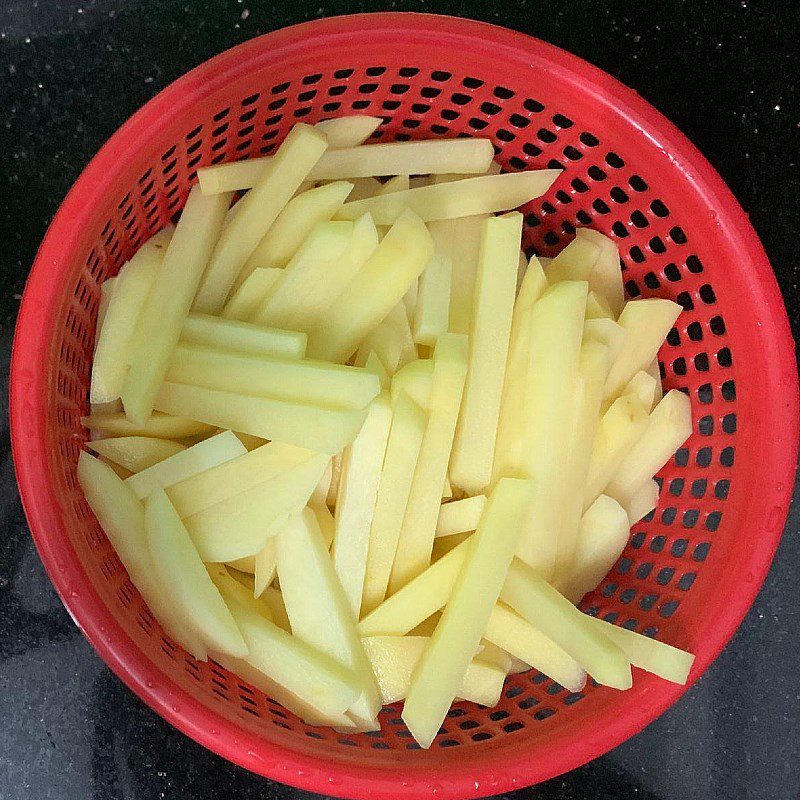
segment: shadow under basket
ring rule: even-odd
[[[76,483],[76,462],[87,434],[78,420],[85,415],[100,285],[180,210],[201,166],[272,153],[293,124],[358,113],[384,117],[373,141],[466,136],[490,137],[505,171],[556,167],[565,170],[548,194],[524,207],[526,251],[550,257],[565,246],[578,226],[590,226],[612,237],[620,248],[628,297],[669,297],[685,309],[659,355],[665,388],[679,388],[692,398],[694,434],[661,473],[659,509],[632,528],[630,543],[610,574],[582,606],[586,611],[697,654],[691,681],[702,673],[734,632],[765,576],[785,521],[793,481],[797,442],[797,377],[790,331],[774,276],[749,222],[716,173],[676,129],[634,93],[591,66],[545,43],[488,25],[436,16],[381,14],[330,19],[289,28],[248,42],[196,68],[157,96],[119,130],[82,174],[51,224],[25,291],[13,351],[11,410],[15,466],[30,527],[49,575],[76,622],[111,668],[154,710],[206,747],[259,774],[324,794],[370,798],[487,796],[535,783],[576,767],[628,738],[677,700],[685,689],[635,669],[634,689],[623,693],[590,684],[572,694],[535,671],[510,677],[496,709],[456,703],[429,751],[418,749],[393,706],[382,711],[380,732],[349,736],[307,725],[215,662],[199,663],[165,636],[126,574]]]

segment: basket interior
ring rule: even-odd
[[[592,226],[613,237],[620,247],[628,297],[655,296],[674,298],[685,309],[659,355],[665,387],[687,391],[694,407],[694,434],[661,473],[662,491],[658,510],[633,528],[627,550],[598,590],[584,601],[585,611],[690,649],[705,618],[703,600],[734,553],[734,509],[747,487],[731,481],[735,464],[750,457],[737,426],[736,354],[729,339],[729,319],[717,292],[724,269],[704,235],[696,234],[696,218],[681,213],[683,185],[662,179],[662,170],[630,122],[610,115],[562,75],[505,68],[491,52],[450,59],[445,51],[410,44],[406,47],[366,47],[351,57],[346,49],[333,47],[277,64],[261,64],[188,110],[179,130],[157,131],[125,168],[132,179],[105,197],[64,282],[64,303],[52,331],[49,449],[64,522],[80,561],[114,616],[159,670],[193,696],[246,729],[298,752],[311,752],[338,763],[363,761],[366,749],[371,763],[399,765],[400,752],[417,749],[394,707],[382,712],[380,733],[351,736],[308,726],[217,664],[197,662],[166,637],[132,585],[77,486],[75,466],[85,437],[78,418],[86,413],[90,366],[100,286],[145,240],[179,212],[199,166],[272,153],[292,125],[357,112],[384,116],[375,141],[480,135],[492,138],[505,171],[550,167],[565,169],[549,195],[526,206],[524,240],[529,252],[552,256],[570,242],[576,226]],[[443,758],[442,748],[453,748],[456,760],[479,746],[501,747],[523,740],[528,747],[546,739],[559,726],[595,719],[615,703],[615,691],[591,685],[573,694],[536,672],[509,677],[500,706],[488,710],[463,702],[452,708],[430,752],[415,754],[420,759]],[[637,671],[634,682],[641,687],[650,678]]]

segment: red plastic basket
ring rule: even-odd
[[[633,690],[623,693],[593,685],[574,695],[534,672],[509,679],[500,706],[490,710],[463,703],[453,708],[429,752],[417,749],[393,708],[383,713],[380,733],[352,736],[310,727],[215,663],[198,663],[166,637],[130,582],[76,484],[76,460],[86,436],[78,419],[85,411],[100,283],[181,208],[198,166],[270,153],[294,123],[357,112],[384,116],[377,140],[470,135],[491,136],[506,170],[559,166],[565,172],[547,196],[526,206],[525,244],[546,256],[562,248],[578,225],[590,225],[614,237],[623,257],[627,294],[673,297],[685,310],[660,354],[665,384],[689,391],[696,431],[663,472],[662,498],[655,515],[634,527],[628,549],[598,591],[584,602],[587,610],[697,653],[694,681],[725,645],[751,604],[770,563],[785,521],[797,457],[798,391],[792,340],[778,288],[764,253],[744,213],[711,167],[677,130],[634,93],[588,64],[543,42],[484,24],[428,15],[382,14],[337,18],[296,26],[248,42],[209,61],[168,87],[123,125],[88,166],[62,205],[41,247],[25,291],[14,345],[11,384],[11,422],[17,475],[30,527],[51,579],[78,625],[113,670],[153,709],[194,739],[237,764],[286,783],[327,794],[388,800],[403,796],[477,797],[503,792],[555,776],[605,752],[636,732],[678,699],[684,689],[637,670]]]

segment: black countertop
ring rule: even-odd
[[[414,0],[382,3],[321,0],[272,3],[245,0],[0,0],[0,321],[0,353],[7,364],[18,300],[37,246],[54,211],[88,159],[132,112],[183,72],[216,53],[263,32],[320,16],[372,10],[419,10],[467,16],[518,29],[564,47],[604,69],[638,91],[683,130],[715,165],[749,214],[768,251],[786,299],[795,334],[800,328],[797,239],[800,228],[800,11],[795,0],[658,0],[648,3],[619,0],[568,0],[546,3],[529,0]],[[312,795],[263,780],[227,763],[178,733],[142,704],[111,673],[76,629],[51,587],[32,544],[16,492],[6,418],[3,413],[0,561],[0,799],[120,800],[308,797]],[[512,797],[604,800],[755,798],[795,800],[800,789],[800,576],[800,515],[795,508],[763,591],[733,641],[698,684],[673,708],[642,733],[593,764]]]

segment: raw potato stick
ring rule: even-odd
[[[105,458],[135,473],[147,468],[186,449],[186,446],[171,440],[140,436],[108,438],[86,443],[89,448]]]
[[[281,274],[282,269],[275,267],[255,268],[241,283],[235,290],[221,311],[221,318],[246,322],[251,320],[275,282]]]
[[[362,615],[372,611],[384,600],[399,538],[428,416],[407,394],[402,393],[393,405],[392,421],[371,524],[361,609]]]
[[[438,336],[448,331],[449,320],[452,262],[448,255],[436,250],[419,278],[416,302],[413,314],[413,338],[416,343],[434,347]]]
[[[193,313],[188,316],[183,326],[181,337],[183,343],[211,347],[221,350],[255,356],[269,356],[293,359],[301,358],[305,355],[307,336],[302,332],[278,330],[235,320],[229,320],[202,314]]]
[[[343,454],[342,469],[336,505],[335,520],[336,524],[333,545],[333,564],[344,591],[354,620],[358,619],[361,607],[371,528],[392,418],[392,412],[388,392],[383,392],[369,407],[364,425],[356,438]]]
[[[327,148],[325,137],[308,125],[297,124],[291,130],[267,166],[259,176],[251,191],[237,203],[238,211],[222,231],[194,300],[193,311],[217,315],[222,308],[240,272],[258,244]]]
[[[308,180],[333,180],[390,175],[416,175],[441,172],[482,173],[487,170],[495,152],[489,139],[466,138],[462,139],[383,143],[328,150],[306,176]],[[256,182],[263,179],[264,171],[273,164],[279,155],[201,169],[197,174],[204,192],[208,194],[223,191],[240,191],[256,186]]]
[[[434,367],[430,400],[428,404],[429,418],[419,455],[389,583],[389,594],[395,592],[428,567],[431,556],[443,485],[447,475],[447,470],[467,368],[466,337],[458,334],[444,334],[438,340],[434,354]]]
[[[418,743],[425,748],[431,745],[462,682],[468,666],[476,651],[511,564],[530,495],[530,482],[509,478],[500,481],[490,497],[480,525],[442,616],[415,670],[401,716]]]
[[[354,147],[363,143],[376,131],[383,121],[381,117],[362,115],[351,115],[320,121],[314,127],[325,135],[330,149]]]
[[[568,600],[521,561],[517,560],[511,565],[500,595],[501,599],[531,624],[540,630],[580,663],[583,668],[599,683],[619,689],[631,688],[632,678],[629,661],[622,651],[609,639],[599,632],[587,621],[587,617]]]
[[[90,388],[90,403],[104,403],[119,399],[128,369],[131,340],[139,315],[156,276],[162,265],[165,251],[172,234],[172,225],[156,234],[142,246],[122,268],[113,283],[114,291],[108,300],[93,358]]]
[[[164,439],[176,439],[195,436],[203,436],[213,432],[214,426],[191,419],[156,412],[146,419],[143,425],[137,425],[129,421],[123,413],[98,414],[93,412],[90,416],[80,418],[82,425],[94,431],[101,431],[106,434],[118,436],[146,436]]]
[[[485,507],[486,495],[478,495],[447,503],[441,505],[436,530],[436,536],[440,537],[473,531],[477,529],[480,519]]]
[[[164,382],[156,399],[156,408],[167,412],[178,409],[211,425],[247,433],[267,439],[292,444],[332,455],[339,452],[354,439],[360,429],[366,414],[366,410],[346,410],[326,408],[310,404],[291,402],[269,398],[247,396],[229,392],[169,382]]]
[[[431,237],[421,220],[410,211],[400,216],[336,303],[309,335],[308,352],[311,357],[334,361],[345,361],[356,351],[361,340],[386,317],[394,306],[401,301],[411,282],[417,278],[431,257],[433,250]]]
[[[624,508],[631,526],[643,518],[657,507],[660,491],[659,485],[656,481],[651,479],[646,481],[638,488],[626,498],[626,504]]]
[[[341,219],[354,219],[369,211],[377,225],[391,225],[407,210],[413,210],[424,222],[514,209],[547,192],[560,174],[560,170],[540,170],[497,175],[489,175],[447,183],[422,187],[344,204],[335,215]]]
[[[480,493],[491,481],[494,453],[512,320],[522,227],[522,215],[515,212],[501,217],[491,217],[485,221],[480,247],[469,341],[468,368],[449,468],[449,480],[468,494]]]
[[[153,409],[155,397],[163,380],[173,348],[177,343],[201,278],[219,235],[230,200],[227,194],[205,198],[195,186],[190,193],[174,233],[167,248],[157,280],[153,284],[138,318],[130,352],[130,368],[125,378],[121,394],[127,418],[138,427],[144,426]]]

